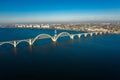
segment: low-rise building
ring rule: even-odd
[[[43,25],[45,24],[41,24],[41,28],[50,28],[49,24]]]

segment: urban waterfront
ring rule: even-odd
[[[120,53],[120,42],[119,44],[120,39],[120,35],[116,34],[106,34],[102,35],[93,35],[92,37],[88,36],[85,39],[83,35],[80,39],[76,36],[73,40],[69,39],[69,37],[64,37],[59,38],[57,42],[52,42],[52,40],[50,39],[44,39],[38,40],[31,46],[29,46],[29,44],[25,42],[20,43],[15,49],[12,45],[6,44],[0,46],[0,78],[3,79],[7,78],[12,79],[10,78],[17,79],[15,78],[28,79],[42,78],[63,79],[73,79],[77,78],[84,79],[98,79],[102,80],[107,79],[120,79],[119,75],[120,73],[120,68],[119,70],[120,65],[119,60],[120,62],[120,57],[119,59]],[[54,30],[44,29],[37,29],[7,28],[1,28],[0,31],[0,42],[4,41],[17,40],[33,38],[40,34],[44,33],[49,34],[52,36],[54,35]],[[61,33],[62,32],[68,32],[72,34],[77,34],[82,32],[71,31],[61,30],[57,30],[57,34]]]

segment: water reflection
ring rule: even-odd
[[[29,52],[32,53],[32,51],[33,45],[29,45]]]
[[[46,52],[44,51],[49,52],[47,51],[54,48],[61,47],[68,46],[74,42],[74,40],[69,40],[67,41],[63,42],[65,41],[56,42],[52,42],[48,44],[42,45],[37,45],[39,44],[35,45],[35,44],[31,46],[28,47],[28,49],[30,53],[34,53],[34,51],[37,52]],[[14,52],[16,53],[16,51],[17,53],[16,48]],[[78,40],[78,39],[77,38],[77,40]],[[25,49],[25,48],[24,47],[24,49]]]
[[[57,42],[52,42],[52,45],[56,47],[57,46]]]
[[[17,52],[17,48],[15,47],[13,48],[15,55]]]
[[[34,53],[34,51],[38,51],[36,52],[42,51],[46,51],[52,48],[62,47],[72,45],[70,44],[74,44],[75,41],[79,41],[78,42],[82,39],[79,38],[77,39],[70,39],[66,41],[62,41],[62,40],[55,42],[49,42],[48,44],[44,44],[44,45],[39,44],[39,41],[36,42],[38,43],[33,45],[29,45],[27,46],[26,44],[22,44],[18,46],[13,48],[13,47],[8,48],[11,50],[16,54],[19,52],[29,51],[27,52],[29,53]],[[10,46],[8,45],[7,45],[8,47]],[[8,50],[8,52],[9,52],[9,51]]]
[[[71,38],[70,40],[63,42],[57,42],[57,46],[62,46],[60,47],[64,46],[67,46],[73,43],[73,40]]]
[[[81,38],[78,38],[79,43],[81,40]]]

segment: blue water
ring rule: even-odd
[[[86,80],[84,79],[91,80],[89,79],[96,80],[111,80],[109,79],[116,80],[120,80],[120,35],[112,34],[101,35],[91,37],[89,36],[86,38],[83,37],[79,40],[76,36],[74,40],[70,40],[69,37],[67,37],[59,38],[57,42],[55,43],[54,43],[49,39],[37,40],[31,48],[28,44],[24,42],[18,45],[16,49],[12,47],[14,46],[7,44],[0,46],[0,80],[4,80],[8,78],[11,79],[32,79],[32,80],[45,78],[58,80],[59,79],[64,80],[62,79],[68,80],[72,79],[73,80],[79,79]],[[9,29],[4,28],[2,29],[1,27],[0,32],[0,41],[18,40],[21,39],[33,38],[39,34],[42,33],[46,33],[52,35],[54,35],[54,30],[33,29],[20,29],[12,28],[14,29],[7,28]],[[71,31],[67,31],[67,32],[72,33],[81,33],[79,32]],[[58,33],[63,32],[66,32],[62,30],[60,30],[56,32]]]

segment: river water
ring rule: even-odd
[[[93,37],[88,36],[87,38],[81,37],[81,39],[78,39],[77,36],[73,39],[75,40],[70,40],[69,37],[63,37],[59,38],[57,42],[55,43],[50,39],[45,39],[37,40],[34,44],[33,46],[29,46],[28,43],[23,42],[18,45],[16,49],[12,45],[8,44],[7,44],[0,46],[0,80],[8,79],[33,79],[31,80],[44,78],[53,79],[62,79],[60,80],[66,79],[64,80],[72,79],[74,80],[79,79],[86,80],[84,79],[91,80],[89,79],[106,80],[111,80],[109,79],[115,80],[119,80],[120,78],[120,35],[112,34],[107,34],[105,35],[96,35],[98,36],[93,35]],[[0,42],[4,41],[15,40],[33,38],[37,36],[39,34],[46,33],[52,35],[54,35],[54,30],[36,29],[27,29],[7,28],[1,28],[0,31]],[[57,35],[61,32],[68,32],[72,34],[79,33],[81,32],[57,30]]]

